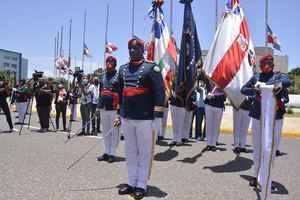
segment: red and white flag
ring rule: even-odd
[[[110,54],[115,51],[118,50],[118,47],[115,45],[109,42],[108,42],[105,49],[105,52]]]
[[[87,46],[88,45],[84,44],[83,52],[83,56],[84,55],[91,58],[93,57],[91,53],[90,52],[90,51]]]
[[[204,64],[203,69],[208,77],[224,91],[234,107],[238,109],[246,97],[240,93],[242,87],[253,75],[253,71],[255,63],[255,54],[253,46],[244,14],[239,2],[239,0],[226,0],[225,10],[220,23],[216,32],[214,40],[211,46]]]

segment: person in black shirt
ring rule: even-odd
[[[52,87],[48,81],[44,79],[39,79],[38,86],[38,87],[36,90],[36,106],[39,118],[41,128],[40,131],[43,132],[47,132],[49,128],[49,120],[51,108],[53,94],[53,90]]]
[[[8,97],[9,89],[8,82],[6,82],[4,77],[2,76],[0,76],[0,107],[3,111],[6,117],[6,119],[9,125],[10,131],[11,132],[17,131],[13,126],[10,112],[6,98]]]

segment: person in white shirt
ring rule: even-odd
[[[82,121],[82,131],[77,135],[89,135],[90,133],[90,118],[92,99],[92,93],[91,86],[90,84],[87,76],[84,76],[82,81],[83,82],[79,84],[82,91],[81,102],[80,109]]]
[[[93,83],[90,88],[92,92],[92,96],[91,113],[91,117],[93,117],[97,108],[97,106],[99,102],[100,88],[99,78],[97,76],[93,78]],[[96,116],[96,117],[92,119],[92,133],[93,135],[97,135],[97,133],[100,133],[100,116]]]

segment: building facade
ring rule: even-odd
[[[0,71],[7,71],[11,73],[12,75],[12,80],[10,80],[17,84],[19,80],[21,78],[27,78],[28,72],[28,60],[24,58],[22,58],[22,54],[20,53],[2,49],[0,49]]]

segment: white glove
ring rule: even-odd
[[[255,85],[254,86],[255,90],[260,91],[261,91],[261,90],[260,86],[265,85],[267,84],[264,82],[257,81]]]
[[[152,126],[156,134],[160,129],[161,125],[161,123],[162,119],[160,118],[155,118],[153,121]]]

